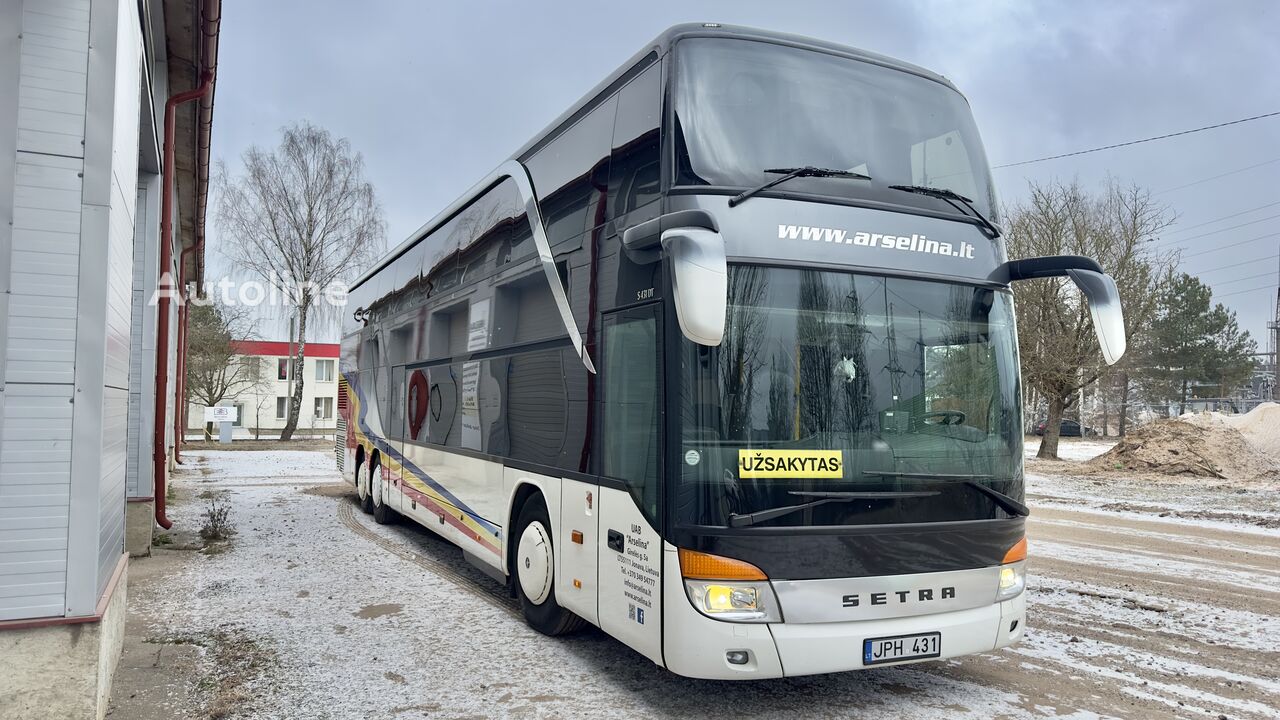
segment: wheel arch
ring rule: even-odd
[[[560,513],[559,485],[557,479],[506,469],[507,479],[512,490],[509,494],[502,537],[503,546],[502,559],[502,571],[507,575],[509,584],[512,580],[513,557],[518,538],[514,537],[516,522],[522,506],[532,498],[540,497],[546,508],[552,527],[548,528],[552,535],[554,543],[558,537]],[[557,566],[559,562],[557,554]]]
[[[358,485],[360,481],[359,476],[365,457],[365,449],[363,444],[357,443],[354,462],[352,466],[352,475],[351,479],[353,485]]]

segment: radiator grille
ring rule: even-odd
[[[345,452],[347,429],[348,403],[348,386],[345,378],[340,376],[338,380],[338,410],[335,431],[335,448],[334,448],[336,464],[339,471],[344,471]]]

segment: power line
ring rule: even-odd
[[[1280,161],[1280,156],[1263,162],[1252,165],[1194,181],[1186,184],[1151,193],[1154,195],[1160,195],[1200,184],[1261,167]]]
[[[1269,283],[1271,284],[1264,285],[1249,289],[1236,291],[1219,295],[1213,295],[1214,299],[1218,299],[1225,297],[1264,290],[1272,290],[1276,288],[1276,283]]]
[[[1276,116],[1280,116],[1280,111],[1268,113],[1197,128],[1151,137],[1084,150],[1001,165],[995,166],[991,169],[999,169],[1024,165],[1086,154],[1164,139],[1190,134]]]
[[[1258,223],[1280,218],[1279,214],[1252,221],[1216,230],[1211,231],[1194,236],[1176,239],[1179,242],[1184,242],[1201,238]]]
[[[1183,259],[1221,250],[1226,248],[1233,247],[1280,235],[1280,232],[1276,232],[1256,237],[1251,239],[1214,247],[1204,250],[1182,256]]]
[[[1264,273],[1213,283],[1215,285],[1220,285],[1227,284],[1260,278],[1263,277],[1274,277],[1277,273],[1274,271],[1269,271]]]
[[[1264,205],[1223,216],[1197,224],[1169,231],[1168,234],[1178,233],[1212,224],[1228,219],[1242,215],[1251,213],[1258,210],[1277,205],[1280,205],[1280,201],[1276,201]]]
[[[1250,260],[1217,267],[1201,271],[1197,271],[1196,275],[1201,275],[1220,270],[1232,268],[1240,266],[1275,260],[1280,258],[1280,254],[1267,257]]]

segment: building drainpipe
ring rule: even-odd
[[[188,319],[189,315],[187,305],[188,298],[183,295],[184,301],[179,307],[177,347],[177,360],[175,376],[174,459],[175,464],[182,464],[180,449],[184,439],[188,416],[188,404],[186,400],[186,360],[187,353],[186,340]],[[183,250],[179,258],[180,288],[179,293],[184,293],[187,285],[186,272],[186,260],[188,253],[203,251],[203,238],[197,244]],[[198,288],[195,294],[199,294]]]
[[[175,152],[174,143],[176,106],[202,98],[213,88],[213,73],[205,73],[198,88],[171,96],[165,105],[160,244],[160,277],[156,343],[157,349],[153,463],[155,510],[155,520],[164,530],[173,527],[166,515],[166,484],[165,413],[168,396],[169,355],[168,351],[170,299],[173,295],[172,256],[173,229],[172,224]]]
[[[165,301],[159,304],[157,330],[157,367],[153,448],[155,520],[164,530],[173,527],[166,514],[165,410],[168,388],[168,364],[169,296],[173,295],[171,266],[173,233],[172,222],[175,154],[174,139],[177,106],[198,99],[202,100],[197,115],[197,173],[196,242],[193,247],[182,252],[179,259],[179,273],[185,285],[186,254],[192,250],[203,252],[204,245],[204,218],[208,196],[214,82],[216,74],[222,0],[203,0],[200,5],[201,73],[199,86],[191,91],[175,94],[166,101],[164,124],[164,145],[161,230],[160,295]],[[175,383],[175,420],[185,417],[185,337],[187,313],[180,286],[179,341]],[[182,431],[180,426],[175,433],[175,462],[179,460]],[[198,255],[195,264],[198,285],[203,279],[203,266]]]

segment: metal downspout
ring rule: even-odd
[[[202,98],[198,115],[196,213],[196,241],[192,247],[183,250],[179,260],[180,292],[185,292],[187,284],[186,269],[186,257],[188,252],[195,252],[194,270],[197,296],[203,286],[204,274],[203,254],[205,246],[205,219],[208,197],[211,138],[215,88],[211,88]],[[180,307],[175,392],[174,462],[181,465],[181,447],[184,441],[189,409],[186,399],[186,338],[189,313],[184,302]],[[201,10],[202,23],[201,28],[202,41],[201,58],[203,74],[216,79],[218,46],[221,14],[221,0],[205,0]]]
[[[172,525],[165,512],[166,484],[165,413],[168,396],[169,355],[168,350],[170,301],[174,294],[172,266],[173,225],[172,221],[175,154],[174,135],[176,123],[175,112],[178,105],[201,98],[212,88],[213,75],[205,74],[198,88],[171,96],[166,102],[165,113],[160,240],[160,278],[156,344],[157,350],[154,436],[153,441],[153,462],[155,509],[155,520],[162,528],[169,529]]]

